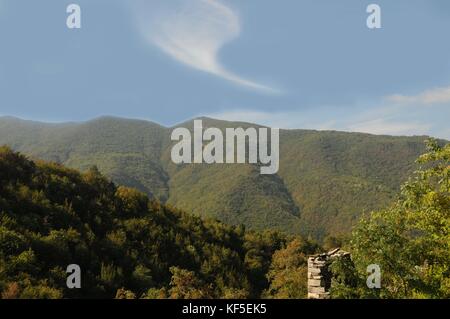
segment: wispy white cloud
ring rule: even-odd
[[[182,0],[168,1],[164,0],[158,1],[153,0],[149,1],[141,1],[136,11],[139,17],[139,28],[148,41],[176,60],[195,69],[210,73],[242,86],[270,93],[279,93],[278,90],[244,78],[226,69],[219,61],[219,53],[223,46],[239,36],[241,31],[240,20],[239,16],[235,11],[218,0]]]
[[[397,94],[386,97],[386,100],[389,102],[401,104],[406,105],[406,104],[415,105],[424,105],[428,106],[437,104],[450,103],[450,87],[446,87],[442,88],[436,88],[425,91],[417,95],[405,95]]]
[[[433,126],[426,123],[422,123],[417,121],[413,122],[397,120],[391,120],[380,118],[371,120],[352,124],[347,126],[344,130],[354,132],[358,132],[374,134],[381,135],[424,135],[429,134],[430,130]]]
[[[316,110],[282,111],[265,112],[250,110],[239,110],[213,113],[206,116],[223,120],[249,122],[276,128],[291,129],[339,130],[337,131],[357,132],[381,135],[404,135],[408,136],[417,135],[431,135],[434,130],[433,126],[425,120],[418,120],[406,119],[401,113],[391,112],[387,107],[368,111],[341,113],[339,117],[334,113],[326,111],[332,108],[324,108],[316,114]],[[447,132],[438,132],[438,136],[446,138],[450,136]]]
[[[450,129],[448,129],[450,96],[450,87],[424,90],[415,95],[406,95],[398,94],[382,97],[376,101],[349,108],[341,107],[323,107],[300,109],[296,111],[284,111],[276,110],[263,112],[243,109],[210,114],[209,116],[225,120],[250,122],[268,126],[288,129],[293,128],[328,130],[336,130],[367,133],[381,135],[428,135],[450,139]],[[433,106],[433,112],[428,108]]]
[[[208,117],[230,121],[236,121],[253,123],[274,128],[291,129],[296,129],[300,128],[305,129],[316,129],[321,130],[334,129],[336,122],[331,119],[314,121],[308,112],[302,111],[276,111],[272,112],[249,110],[233,110],[231,111],[218,112],[205,115]]]

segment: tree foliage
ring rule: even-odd
[[[6,147],[1,147],[0,152],[0,297],[5,298],[119,298],[123,299],[150,298],[257,298],[271,283],[272,277],[266,277],[277,250],[284,250],[292,239],[274,231],[260,232],[246,231],[244,226],[228,226],[215,220],[205,219],[176,210],[152,200],[137,190],[116,185],[106,178],[94,167],[83,173],[53,163],[32,161]],[[71,264],[78,264],[82,271],[82,289],[68,289],[66,285],[66,267]],[[291,254],[302,254],[303,247],[307,250],[313,244],[303,240],[302,246],[292,250]]]
[[[307,255],[315,252],[317,248],[308,243],[298,238],[296,238],[288,244],[286,248],[276,251],[273,256],[271,265],[267,276],[269,280],[270,284],[269,288],[265,292],[266,296],[270,298],[285,299],[299,299],[306,298],[307,294]]]
[[[53,125],[0,117],[0,144],[12,145],[16,151],[20,151],[34,157],[58,162],[70,167],[84,171],[93,165],[117,184],[138,189],[152,198],[200,216],[217,219],[231,225],[245,224],[248,229],[257,230],[274,229],[322,240],[327,235],[340,236],[347,235],[363,213],[381,209],[394,200],[400,186],[414,170],[414,161],[424,150],[423,137],[398,137],[328,131],[292,130],[280,130],[280,171],[274,176],[261,176],[259,166],[245,164],[235,165],[174,165],[170,157],[172,144],[170,138],[172,129],[145,121],[105,117],[82,123]],[[204,127],[215,127],[220,129],[256,127],[249,123],[230,122],[203,118]],[[194,121],[188,121],[181,126],[192,129]]]
[[[404,298],[450,298],[450,144],[441,147],[435,140],[428,140],[427,145],[427,153],[421,156],[417,161],[421,167],[408,182],[403,185],[400,197],[397,202],[388,209],[373,213],[367,218],[360,221],[353,234],[351,242],[351,246],[357,277],[350,285],[342,285],[336,284],[334,288],[335,296],[342,297],[353,297],[357,290],[359,297]],[[378,264],[381,268],[382,287],[378,290],[370,290],[365,287],[366,267],[371,264]]]

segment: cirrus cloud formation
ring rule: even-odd
[[[148,41],[179,62],[198,70],[213,74],[241,86],[269,93],[279,93],[276,89],[264,85],[244,78],[226,69],[220,62],[218,57],[221,49],[228,43],[239,36],[241,31],[239,16],[233,9],[216,0],[186,0],[164,1],[155,0],[147,1],[139,1],[135,11],[138,17],[138,25],[141,32]]]

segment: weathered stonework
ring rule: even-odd
[[[332,250],[327,253],[311,256],[308,259],[308,299],[329,299],[332,275],[329,269],[330,265],[335,258],[340,258],[344,257],[349,258],[350,254],[347,252],[343,251],[339,248]]]

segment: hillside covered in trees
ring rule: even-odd
[[[334,277],[331,290],[333,298],[439,298],[446,299],[450,298],[450,144],[441,147],[434,139],[427,142],[427,152],[419,157],[420,168],[413,174],[403,186],[399,199],[384,209],[373,213],[359,221],[352,234],[348,248],[352,254],[352,260],[338,260],[332,266]],[[381,272],[381,280],[379,289],[368,289],[366,282],[367,276],[367,266],[376,264]]]
[[[395,199],[401,185],[415,168],[414,160],[424,151],[424,137],[406,137],[376,136],[367,134],[301,130],[280,130],[280,171],[274,176],[260,176],[259,168],[252,165],[174,165],[170,159],[171,142],[170,137],[172,129],[148,121],[132,120],[106,117],[83,123],[49,124],[19,120],[14,118],[0,118],[0,145],[5,144],[34,158],[49,160],[83,171],[94,165],[104,174],[118,184],[138,189],[154,199],[203,217],[218,219],[230,225],[244,225],[254,230],[272,229],[322,239],[328,235],[346,235],[363,213],[383,208]],[[221,121],[203,118],[203,127],[256,127],[252,124]],[[178,125],[192,129],[192,121]]]
[[[303,298],[306,293],[306,256],[317,251],[318,246],[299,237],[288,237],[274,231],[259,232],[247,231],[241,226],[228,226],[212,219],[205,220],[158,203],[137,190],[116,185],[106,178],[94,167],[83,173],[53,163],[40,161],[34,162],[6,147],[1,147],[0,152],[0,298],[247,298],[251,297],[284,298]],[[82,288],[70,290],[66,286],[66,266],[77,263],[82,269]]]

